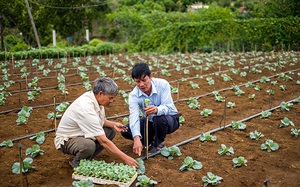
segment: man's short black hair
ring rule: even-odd
[[[143,75],[144,76],[150,76],[151,74],[150,68],[149,67],[146,63],[142,62],[137,62],[139,63],[136,63],[133,67],[131,75],[133,79],[141,79]]]

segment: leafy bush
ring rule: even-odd
[[[89,41],[89,45],[93,46],[97,46],[99,44],[103,43],[103,41],[97,38],[95,38]]]

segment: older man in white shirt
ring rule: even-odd
[[[108,78],[99,78],[95,80],[93,91],[88,91],[75,100],[68,108],[63,115],[58,127],[54,141],[55,147],[64,153],[74,155],[74,159],[70,163],[72,167],[77,167],[79,164],[81,159],[92,159],[104,149],[106,149],[111,153],[115,155],[128,165],[138,167],[137,161],[120,150],[112,141],[116,134],[116,131],[120,132],[124,130],[123,124],[111,121],[106,119],[104,107],[108,107],[118,93],[118,87],[112,79]]]

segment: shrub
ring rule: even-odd
[[[98,45],[98,44],[102,44],[103,42],[103,41],[97,38],[92,39],[90,42],[89,40],[89,45],[94,46],[94,47]]]

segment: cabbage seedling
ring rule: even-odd
[[[230,100],[227,104],[227,107],[230,108],[234,108],[236,106],[235,103],[236,102],[230,102]]]
[[[234,151],[232,147],[228,148],[227,148],[225,144],[221,144],[221,149],[218,150],[218,154],[221,155],[226,154],[227,155],[234,154]]]
[[[268,118],[271,114],[271,112],[269,111],[264,111],[262,112],[261,113],[260,119],[261,118]]]
[[[166,157],[170,160],[172,160],[174,156],[181,156],[182,154],[179,148],[180,147],[178,147],[175,145],[168,148],[166,147],[163,147],[161,150],[161,154]]]
[[[248,96],[248,98],[254,100],[255,98],[255,94],[252,94]]]
[[[251,139],[259,140],[261,138],[265,136],[260,132],[256,130],[254,132],[250,132],[250,134],[249,134]]]
[[[277,143],[272,140],[268,139],[265,143],[261,144],[261,149],[263,150],[267,150],[268,152],[275,151],[279,149],[279,145]]]
[[[144,166],[144,161],[140,158],[136,158],[136,162],[137,161],[139,165],[136,172],[138,173],[136,174],[144,174],[146,171],[145,164]]]
[[[151,102],[151,100],[149,99],[145,99],[144,102],[145,106],[148,106]]]
[[[214,136],[209,133],[205,133],[201,134],[199,138],[200,140],[200,141],[204,142],[211,141],[216,141],[217,140],[216,136]]]
[[[200,113],[201,115],[206,117],[212,114],[213,110],[212,112],[212,109],[210,109],[204,108]]]
[[[28,139],[32,140],[36,139],[36,141],[38,144],[42,144],[45,140],[44,132],[42,131],[33,136]]]
[[[240,156],[232,159],[233,163],[233,166],[236,167],[241,167],[242,165],[247,166],[247,161],[244,157]]]
[[[124,117],[122,121],[123,124],[128,124],[129,120],[129,118],[128,117]]]
[[[73,180],[72,187],[94,187],[93,181],[89,179],[86,180],[74,181]]]
[[[296,137],[300,136],[299,135],[299,131],[300,131],[299,129],[296,129],[292,128],[291,130],[291,134]]]
[[[22,173],[25,173],[33,171],[36,168],[34,167],[29,165],[33,162],[33,159],[31,158],[26,158],[23,160]],[[16,174],[20,174],[20,164],[19,162],[15,162],[12,167],[12,172]]]
[[[194,160],[192,157],[188,156],[187,156],[182,163],[181,167],[178,169],[181,171],[187,170],[190,171],[190,170],[197,169],[197,170],[202,168],[203,167],[201,162]]]
[[[29,117],[32,111],[32,107],[23,106],[23,107],[19,113],[18,111],[18,119],[16,120],[17,124],[18,125],[23,124],[27,124],[27,120]]]
[[[283,101],[280,105],[282,111],[283,110],[290,111],[290,109],[293,104],[294,103],[287,103]]]
[[[282,127],[288,127],[289,125],[294,126],[294,123],[286,117],[283,118],[285,119],[281,120],[281,124],[279,125],[280,129]]]
[[[233,129],[238,130],[244,130],[246,127],[246,125],[240,121],[236,122],[237,121],[232,121],[231,125]]]
[[[0,147],[13,147],[13,143],[12,140],[8,140],[6,141],[2,141],[4,142],[0,143]]]
[[[203,176],[202,179],[203,183],[204,181],[204,186],[209,186],[207,185],[212,184],[214,186],[215,186],[221,183],[221,180],[223,180],[223,178],[216,175],[210,172],[207,172],[207,176]]]
[[[31,147],[33,148],[28,148],[25,153],[26,156],[29,155],[32,157],[30,158],[34,158],[39,155],[44,155],[44,151],[40,149],[40,146],[36,144]]]
[[[150,178],[145,175],[140,175],[142,176],[138,176],[137,180],[139,181],[136,183],[136,186],[145,187],[150,187],[158,183],[154,180],[151,180]]]
[[[285,91],[286,90],[286,86],[284,85],[280,85],[279,88],[280,86],[280,90]]]

